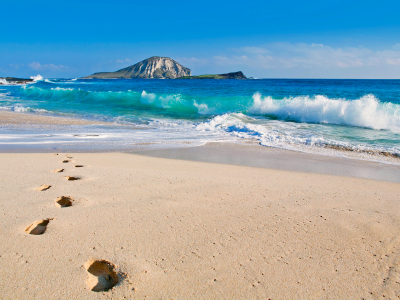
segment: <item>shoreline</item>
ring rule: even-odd
[[[378,180],[383,181],[400,183],[400,166],[378,162],[342,157],[319,155],[261,146],[257,144],[244,145],[227,143],[208,143],[202,146],[174,149],[131,151],[127,152],[149,157],[164,158],[199,162],[223,164],[287,171],[330,175]]]
[[[98,121],[88,120],[77,118],[70,116],[60,116],[40,114],[37,113],[19,112],[3,110],[0,110],[0,126],[6,126],[29,125],[96,125],[113,124],[110,122],[102,122]]]
[[[142,143],[130,144],[114,148],[106,144],[98,145],[87,142],[80,144],[69,143],[63,150],[63,144],[50,144],[46,149],[42,146],[29,145],[25,147],[19,147],[15,145],[0,145],[0,153],[51,153],[57,151],[83,153],[113,153],[117,152],[130,153],[151,157],[157,157],[192,161],[227,164],[270,169],[312,173],[362,178],[394,182],[400,182],[400,164],[388,163],[378,161],[366,160],[356,157],[352,157],[317,154],[262,146],[257,142],[250,140],[242,143],[209,142],[203,145],[196,145],[186,144],[185,147],[177,148],[151,149],[152,143]],[[0,127],[14,129],[22,126],[43,129],[61,128],[71,126],[107,126],[133,128],[132,126],[107,122],[102,122],[62,116],[49,116],[41,114],[0,111]]]

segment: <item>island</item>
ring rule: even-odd
[[[90,79],[94,78],[99,79],[132,79],[136,78],[151,79],[174,79],[180,77],[187,76],[191,76],[191,70],[183,66],[172,59],[167,57],[162,57],[154,56],[133,65],[114,72],[101,72],[88,76],[82,78],[84,79]]]
[[[235,72],[222,74],[211,75],[211,74],[206,75],[192,76],[183,76],[176,79],[247,79],[247,78],[241,71],[237,71],[239,72]]]
[[[114,72],[98,72],[88,76],[82,77],[82,79],[137,79],[135,78],[144,79],[248,79],[241,71],[223,74],[191,76],[191,70],[188,68],[183,66],[174,60],[168,57],[154,56],[132,65]]]

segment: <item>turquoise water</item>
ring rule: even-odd
[[[69,116],[86,119],[112,122],[116,126],[87,126],[64,128],[62,132],[46,132],[40,128],[15,131],[3,128],[0,145],[17,145],[49,143],[86,143],[107,142],[114,145],[123,144],[126,149],[132,145],[145,144],[157,147],[183,147],[189,145],[200,145],[210,141],[241,142],[251,140],[256,141],[265,146],[333,155],[342,155],[346,152],[358,153],[365,158],[367,152],[376,154],[373,159],[381,152],[385,154],[400,155],[400,80],[304,80],[276,79],[254,80],[91,80],[74,79],[46,79],[27,86],[0,86],[0,109],[38,114]]]

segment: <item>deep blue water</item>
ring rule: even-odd
[[[360,152],[371,151],[383,151],[394,154],[400,154],[400,80],[329,80],[297,79],[231,80],[94,80],[69,79],[47,79],[28,86],[0,86],[0,108],[7,110],[55,115],[63,115],[133,125],[140,130],[105,127],[88,129],[75,129],[75,135],[78,130],[102,132],[105,141],[109,138],[116,143],[119,139],[133,144],[151,142],[159,145],[188,143],[201,144],[210,141],[227,141],[238,142],[249,139],[259,141],[262,145],[309,152],[326,152],[326,145],[339,146]],[[4,144],[16,142],[35,141],[29,132],[19,138],[8,131],[0,142]],[[73,140],[66,135],[58,141]],[[37,143],[44,142],[40,138]]]

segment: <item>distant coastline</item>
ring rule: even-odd
[[[13,77],[0,77],[0,85],[18,85],[32,83],[34,82],[34,79],[17,78]]]

